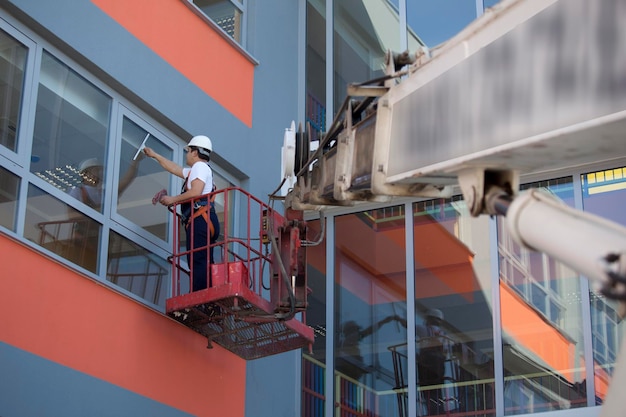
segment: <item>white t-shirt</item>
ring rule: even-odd
[[[191,183],[196,179],[198,179],[204,182],[203,190],[202,191],[202,195],[207,194],[211,192],[213,187],[213,177],[212,170],[206,162],[198,161],[190,168],[189,167],[183,168],[183,176],[186,180],[185,186],[187,190],[191,187]]]
[[[102,187],[95,187],[88,185],[80,184],[69,191],[69,195],[84,203],[93,208],[99,210],[102,203],[103,191]]]

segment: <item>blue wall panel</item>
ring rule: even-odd
[[[142,416],[159,417],[181,417],[191,415],[104,381],[79,372],[16,348],[0,341],[0,416],[7,417],[134,417]]]

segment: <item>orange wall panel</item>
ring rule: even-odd
[[[13,346],[197,416],[227,416],[240,417],[244,416],[246,364],[244,360],[218,346],[208,350],[205,338],[165,316],[145,306],[69,269],[10,239],[0,236],[2,273],[0,280],[0,340]]]
[[[254,64],[238,50],[233,47],[180,0],[92,0],[93,3],[131,33],[138,39],[249,127],[252,123],[252,109],[254,77]]]

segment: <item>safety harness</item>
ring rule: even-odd
[[[209,227],[210,237],[213,238],[215,233],[215,228],[213,224],[210,220],[209,211],[209,206],[212,210],[214,206],[214,196],[211,196],[210,206],[205,198],[195,202],[191,211],[191,203],[186,203],[181,206],[181,216],[183,224],[187,228],[197,217],[202,216]],[[180,193],[184,192],[189,178],[190,173],[189,171]],[[213,187],[213,191],[215,191],[215,184]],[[191,217],[188,215],[191,214]]]

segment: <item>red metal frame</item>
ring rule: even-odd
[[[173,253],[170,259],[173,267],[172,280],[172,297],[166,300],[166,314],[209,339],[209,347],[215,342],[245,359],[254,359],[308,346],[311,350],[314,336],[313,330],[305,324],[306,292],[306,278],[302,267],[303,251],[299,244],[300,238],[306,238],[305,223],[300,220],[288,220],[264,203],[240,188],[232,187],[207,195],[222,201],[224,206],[223,237],[216,243],[193,249],[192,253],[214,247],[216,261],[210,267],[213,287],[189,293],[193,272],[186,267],[187,249],[181,247],[180,239],[175,239]],[[173,229],[175,237],[179,237],[181,232],[177,206],[172,206],[171,211],[176,214]],[[295,288],[288,288],[280,262],[285,264],[284,268]],[[234,224],[243,224],[239,231],[232,230]],[[293,305],[286,294],[293,290]]]

